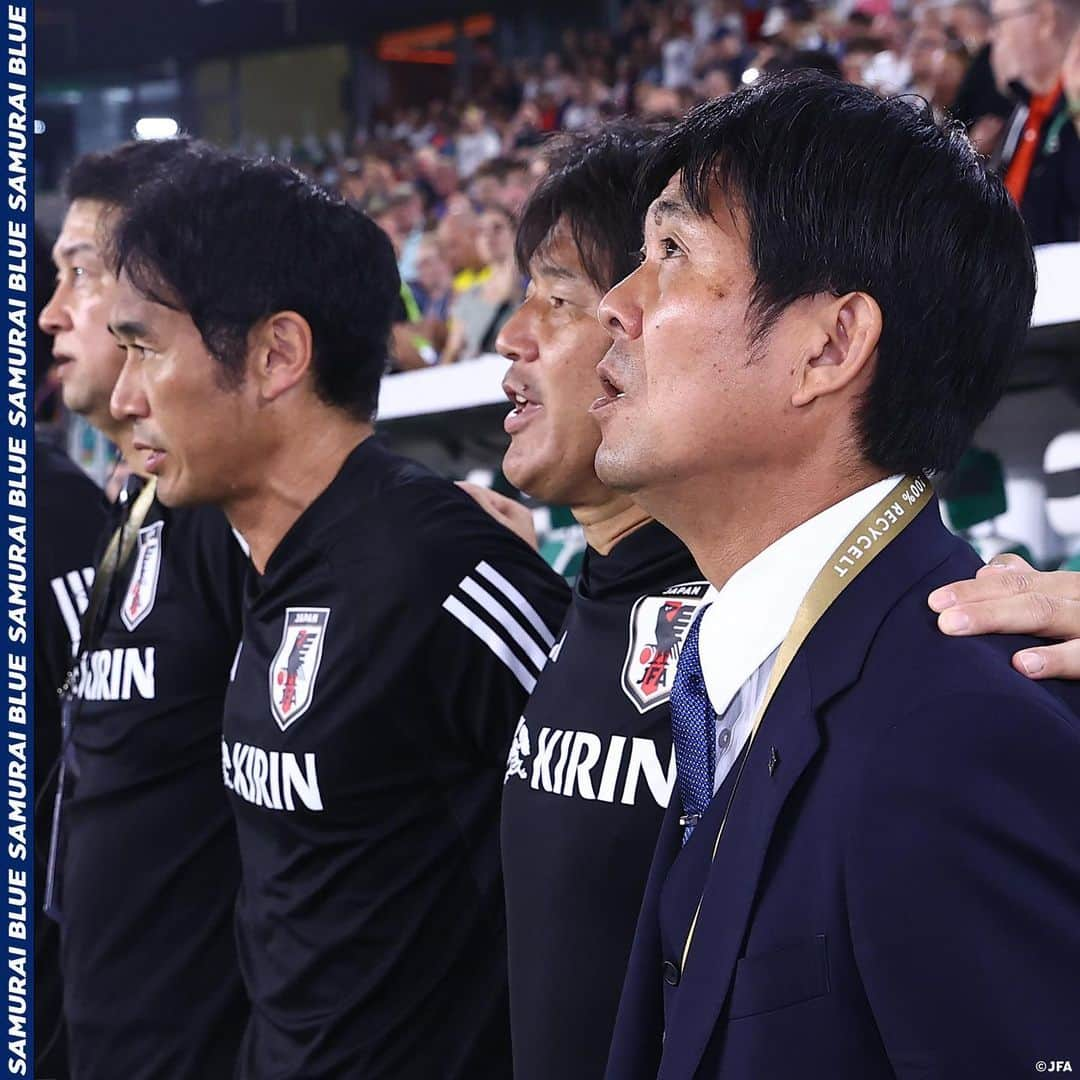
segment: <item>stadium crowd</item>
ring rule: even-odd
[[[492,60],[470,99],[433,100],[426,108],[396,108],[378,117],[372,133],[357,135],[349,157],[308,142],[293,163],[370,214],[391,235],[404,284],[395,335],[395,363],[398,371],[467,359],[491,350],[496,335],[525,290],[513,263],[513,220],[547,167],[540,148],[557,133],[586,130],[622,114],[657,123],[677,119],[702,99],[720,97],[766,73],[811,67],[888,94],[913,94],[930,101],[939,115],[964,123],[975,146],[1006,174],[1008,186],[1022,206],[1034,244],[1080,239],[1080,35],[1074,34],[1077,0],[1022,3],[1017,0],[916,0],[907,7],[889,0],[850,0],[816,5],[797,0],[767,8],[734,0],[636,0],[624,8],[617,32],[564,30],[561,47],[537,60]]]

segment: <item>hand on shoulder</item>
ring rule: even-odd
[[[468,494],[493,518],[521,538],[535,551],[540,549],[531,512],[526,506],[508,497],[477,484],[459,480],[456,485]]]
[[[1067,571],[1041,572],[1035,570],[1019,556],[1007,554],[997,557],[988,565],[979,570],[974,579],[955,582],[935,590],[928,598],[929,607],[939,615],[938,624],[942,632],[951,636],[972,636],[991,633],[1024,634],[1058,640],[1057,644],[1022,650],[1013,656],[1013,666],[1020,672],[1034,679],[1058,678],[1080,680],[1080,573]]]

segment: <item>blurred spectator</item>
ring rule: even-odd
[[[391,333],[390,365],[391,371],[404,371],[425,367],[438,361],[438,351],[422,328],[423,316],[409,283],[402,274],[400,284],[400,293]],[[366,206],[367,213],[389,237],[400,266],[404,234],[397,207],[388,199],[376,195]]]
[[[682,101],[677,91],[653,85],[647,82],[640,82],[635,91],[636,112],[645,120],[675,120],[683,114]]]
[[[970,55],[962,42],[948,35],[939,58],[934,78],[930,100],[941,115],[955,116],[954,108],[959,92],[971,63]]]
[[[501,148],[501,142],[494,129],[489,125],[485,112],[477,106],[471,106],[465,110],[462,120],[462,128],[456,139],[456,152],[458,172],[462,178],[469,178],[483,162],[498,155]]]
[[[545,134],[542,128],[543,117],[536,101],[524,101],[504,133],[503,142],[504,152],[508,153],[521,149],[536,146],[543,142]]]
[[[692,35],[690,20],[684,13],[671,20],[670,34],[660,46],[662,61],[662,85],[669,89],[681,89],[692,85],[695,48]]]
[[[968,127],[971,140],[980,152],[988,156],[996,150],[1005,121],[1011,113],[1014,104],[998,90],[990,60],[991,50],[990,38],[992,26],[989,8],[983,5],[982,0],[962,0],[951,8],[949,19],[952,31],[963,43],[972,59],[965,76],[957,92],[951,108],[952,115]]]
[[[902,16],[890,13],[875,16],[872,26],[872,34],[882,41],[883,48],[866,67],[864,73],[865,84],[884,94],[896,94],[908,92],[911,88],[912,72],[908,49],[912,34],[911,24]]]
[[[706,70],[698,82],[699,96],[704,99],[723,97],[734,91],[735,85],[730,69],[723,65],[717,65]]]
[[[1018,103],[1007,124],[997,161],[1011,194],[1020,207],[1034,244],[1080,240],[1080,0],[994,0],[992,64],[999,88],[1011,94]]]
[[[448,337],[442,353],[441,363],[449,363],[470,359],[493,350],[498,332],[522,299],[524,291],[513,253],[515,220],[507,211],[499,207],[486,210],[479,218],[477,249],[485,263],[483,278],[467,290],[457,293],[451,304]]]
[[[960,40],[971,55],[975,56],[989,45],[992,24],[989,9],[981,0],[961,0],[950,8],[948,15],[948,24],[954,36]]]
[[[534,189],[538,178],[534,176],[529,163],[525,158],[511,159],[503,176],[499,203],[516,218]]]
[[[936,19],[925,21],[917,27],[907,54],[909,73],[907,86],[903,89],[915,93],[929,101],[933,101],[940,72],[944,59],[947,42],[946,32]]]
[[[523,157],[511,157],[501,156],[488,160],[476,170],[468,186],[468,194],[473,205],[478,211],[493,207],[502,207],[516,217],[532,190],[535,183],[531,175],[529,164]]]
[[[562,114],[562,128],[569,131],[576,131],[595,126],[601,118],[600,107],[607,99],[607,95],[602,85],[594,78],[570,79],[567,84],[568,95]]]
[[[393,188],[387,200],[388,206],[400,238],[399,261],[399,271],[403,279],[412,280],[416,275],[416,261],[419,244],[424,231],[424,211],[423,202],[415,187],[408,183],[400,183]]]
[[[463,293],[486,278],[488,270],[478,248],[478,218],[475,212],[466,207],[447,214],[438,225],[437,234],[440,249],[453,274],[453,289],[455,293]]]
[[[712,71],[718,67],[725,71],[732,89],[739,85],[743,72],[749,65],[753,54],[746,44],[740,31],[725,23],[717,29],[711,38],[699,51],[699,77],[706,83]],[[702,93],[702,98],[720,96],[706,91]]]
[[[849,39],[840,62],[842,77],[848,82],[866,86],[870,85],[866,76],[866,69],[876,55],[882,51],[882,43],[876,39],[865,37],[857,37]]]
[[[349,158],[343,163],[339,182],[339,190],[341,195],[354,206],[359,206],[364,203],[366,196],[366,186],[363,179],[360,163],[355,159]]]
[[[452,272],[440,249],[435,233],[427,233],[422,238],[418,248],[415,280],[409,281],[423,320],[427,323],[428,335],[440,350],[445,343],[446,325],[449,318],[450,305],[453,298]]]
[[[501,194],[506,158],[496,157],[481,164],[474,172],[468,184],[468,195],[474,207],[479,211],[501,204]]]

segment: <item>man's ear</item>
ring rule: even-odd
[[[313,358],[313,340],[310,325],[301,315],[292,311],[282,311],[267,317],[252,330],[250,341],[250,362],[261,401],[272,402],[304,379],[310,369]]]
[[[854,292],[817,303],[811,319],[814,326],[813,347],[801,360],[795,371],[796,380],[791,399],[792,406],[800,407],[846,388],[864,372],[869,372],[870,365],[875,358],[882,329],[882,316],[880,308],[874,298],[864,292]]]

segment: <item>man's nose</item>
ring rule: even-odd
[[[148,413],[148,402],[139,375],[136,370],[136,362],[129,354],[124,363],[110,397],[110,411],[116,420],[126,420],[144,418]]]
[[[633,340],[641,335],[642,315],[641,308],[634,295],[636,271],[612,288],[601,301],[598,312],[598,319],[616,340],[623,339]]]

